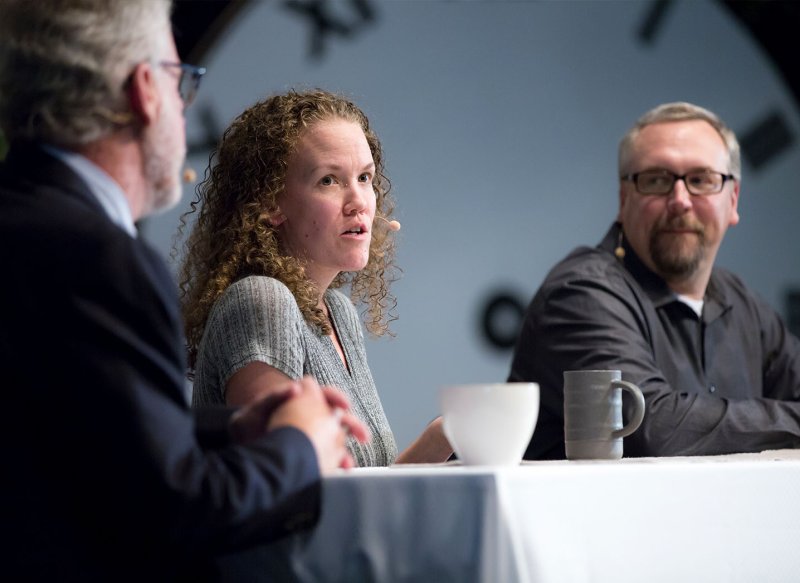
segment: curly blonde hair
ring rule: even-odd
[[[300,138],[311,127],[322,120],[341,119],[357,123],[365,134],[375,165],[376,218],[390,219],[394,208],[389,181],[385,174],[382,148],[364,113],[347,98],[321,90],[294,91],[272,96],[251,106],[235,119],[225,132],[216,150],[210,155],[208,167],[189,211],[181,217],[180,237],[192,214],[197,214],[195,225],[183,245],[184,257],[180,271],[180,292],[191,370],[195,365],[198,348],[211,310],[215,302],[233,282],[250,275],[265,275],[282,281],[293,294],[306,321],[317,328],[320,334],[331,334],[330,322],[318,306],[319,290],[306,275],[303,261],[286,253],[268,216],[277,209],[284,188],[288,162]],[[329,286],[334,289],[350,283],[350,296],[354,304],[366,303],[365,324],[370,333],[379,336],[387,332],[397,300],[388,291],[394,279],[394,240],[385,229],[374,229],[372,235],[367,266],[358,272],[341,272]]]

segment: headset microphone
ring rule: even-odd
[[[376,217],[379,219],[385,222],[388,229],[395,232],[400,230],[401,229],[401,225],[398,221],[394,220],[390,221],[382,217]]]

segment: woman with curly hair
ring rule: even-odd
[[[393,209],[381,146],[364,113],[349,100],[323,90],[274,95],[246,109],[225,132],[188,214],[197,213],[196,223],[186,242],[180,280],[191,371],[194,377],[193,404],[243,405],[264,395],[287,378],[298,379],[308,373],[321,384],[337,386],[351,399],[354,413],[371,428],[372,441],[364,445],[351,440],[350,448],[359,466],[387,465],[396,461],[445,461],[452,451],[442,432],[440,419],[435,420],[405,452],[397,456],[396,444],[379,399],[366,358],[363,334],[354,304],[365,304],[365,327],[376,336],[386,333],[395,299],[388,292],[394,270],[394,242],[388,227]],[[347,285],[350,300],[338,289]]]

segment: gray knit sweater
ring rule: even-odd
[[[320,335],[306,323],[290,290],[276,279],[262,276],[250,276],[236,282],[228,288],[212,308],[198,352],[193,391],[193,405],[224,404],[226,384],[233,374],[252,361],[261,361],[279,370],[292,379],[311,374],[320,384],[339,387],[350,400],[354,414],[368,426],[373,440],[364,446],[351,439],[349,448],[359,466],[383,466],[391,464],[397,455],[396,444],[383,409],[367,362],[362,329],[355,308],[346,296],[335,290],[325,292],[325,301],[350,369],[344,366],[330,337]]]

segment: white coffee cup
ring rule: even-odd
[[[515,465],[519,464],[532,436],[538,416],[539,406],[539,386],[535,383],[488,383],[449,386],[441,389],[440,398],[444,432],[462,463],[466,465]]]

